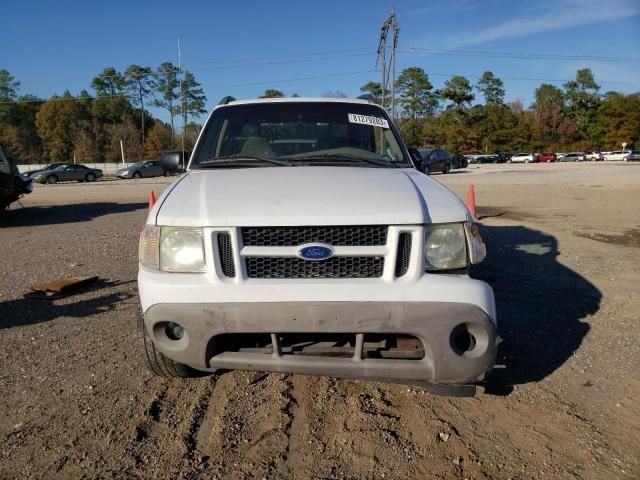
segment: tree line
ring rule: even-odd
[[[541,152],[608,150],[620,150],[622,142],[640,147],[640,93],[624,94],[612,91],[602,94],[593,74],[588,68],[578,70],[575,79],[567,82],[561,88],[545,83],[539,84],[534,93],[534,102],[527,108],[519,101],[506,104],[504,82],[491,71],[485,71],[474,85],[464,76],[454,76],[445,82],[443,88],[435,89],[429,80],[428,74],[420,67],[410,67],[403,70],[397,79],[395,86],[400,111],[396,123],[407,144],[414,147],[441,147],[455,153],[471,154],[476,153]],[[382,103],[381,83],[371,81],[360,87],[361,92],[367,94],[378,104]],[[260,98],[285,97],[284,92],[268,88]],[[346,97],[340,90],[326,92],[324,96]],[[390,99],[387,95],[385,105],[389,109]],[[480,97],[484,102],[473,104]]]
[[[607,150],[619,150],[622,142],[638,147],[640,138],[640,93],[624,94],[612,90],[602,94],[591,70],[586,68],[577,71],[575,79],[567,82],[561,87],[542,82],[535,90],[533,103],[526,109],[520,101],[504,104],[505,90],[503,81],[489,71],[485,71],[474,85],[464,76],[455,76],[446,81],[442,89],[434,89],[425,71],[418,67],[409,67],[401,72],[395,84],[400,112],[397,124],[407,144],[417,147],[438,146],[457,153],[542,152]],[[370,95],[380,104],[382,93],[380,83],[370,82],[361,87],[361,91]],[[483,98],[483,103],[472,104],[478,95]]]
[[[185,147],[189,148],[195,141],[199,128],[195,120],[205,113],[206,97],[201,85],[190,71],[181,71],[169,61],[154,69],[146,66],[132,65],[121,72],[113,67],[107,67],[90,81],[93,96],[84,88],[76,97],[68,91],[45,100],[33,95],[19,95],[20,83],[8,70],[0,69],[0,140],[20,163],[70,162],[75,158],[78,163],[116,162],[121,159],[120,140],[125,147],[126,160],[138,160],[144,158],[157,158],[163,152],[181,144],[176,131],[176,118],[181,118],[184,126]],[[170,122],[166,123],[152,116],[147,110],[148,105],[168,111]]]

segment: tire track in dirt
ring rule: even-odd
[[[206,467],[202,472],[208,476],[216,476],[234,478],[271,478],[275,475],[279,478],[287,478],[285,463],[289,454],[289,437],[295,400],[292,395],[292,385],[287,376],[279,374],[265,375],[261,373],[245,372],[230,372],[220,376],[212,392],[210,401],[197,436],[197,449],[203,455],[209,457]]]

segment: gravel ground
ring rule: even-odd
[[[435,397],[413,387],[305,376],[235,372],[189,380],[155,378],[141,368],[134,326],[137,309],[136,274],[137,237],[146,217],[148,191],[159,195],[171,179],[40,185],[1,221],[2,261],[0,265],[0,412],[0,478],[454,478],[526,479],[531,478],[638,478],[640,474],[640,348],[638,323],[640,267],[640,165],[588,163],[529,165],[480,165],[449,175],[433,175],[465,199],[469,183],[474,183],[490,257],[472,273],[492,284],[496,294],[500,333],[504,340],[489,389],[470,399]],[[29,286],[65,275],[100,275],[100,283],[92,289],[55,301],[24,298]]]

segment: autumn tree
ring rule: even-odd
[[[486,104],[502,104],[504,100],[505,92],[503,81],[495,76],[491,71],[485,71],[479,79],[476,85],[476,89],[484,96]]]
[[[43,142],[45,152],[50,162],[68,162],[72,160],[73,156],[75,138],[80,130],[83,114],[80,104],[66,91],[62,97],[54,97],[41,105],[36,115],[35,120],[39,135]]]
[[[146,139],[145,148],[146,156],[150,158],[158,158],[165,152],[173,148],[174,146],[172,132],[169,126],[160,121],[156,121],[150,129]]]

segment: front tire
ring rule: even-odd
[[[46,182],[46,183],[50,184],[54,184],[58,182],[58,177],[55,175],[51,175],[47,177]]]
[[[425,166],[423,170],[423,172],[425,175],[429,175],[430,174],[430,170],[429,166]]]
[[[169,377],[188,378],[197,376],[195,371],[187,366],[174,361],[167,357],[156,349],[154,344],[148,334],[144,325],[143,315],[139,311],[137,322],[137,331],[139,343],[139,347],[142,355],[142,361],[146,368],[152,373],[158,376]]]
[[[132,176],[133,179],[140,179],[142,176],[140,172],[134,172]]]
[[[451,169],[451,164],[447,163],[444,167],[443,170],[443,174],[447,174],[450,173]]]
[[[88,182],[94,182],[96,179],[96,175],[92,173],[88,173],[85,177],[85,180]]]

